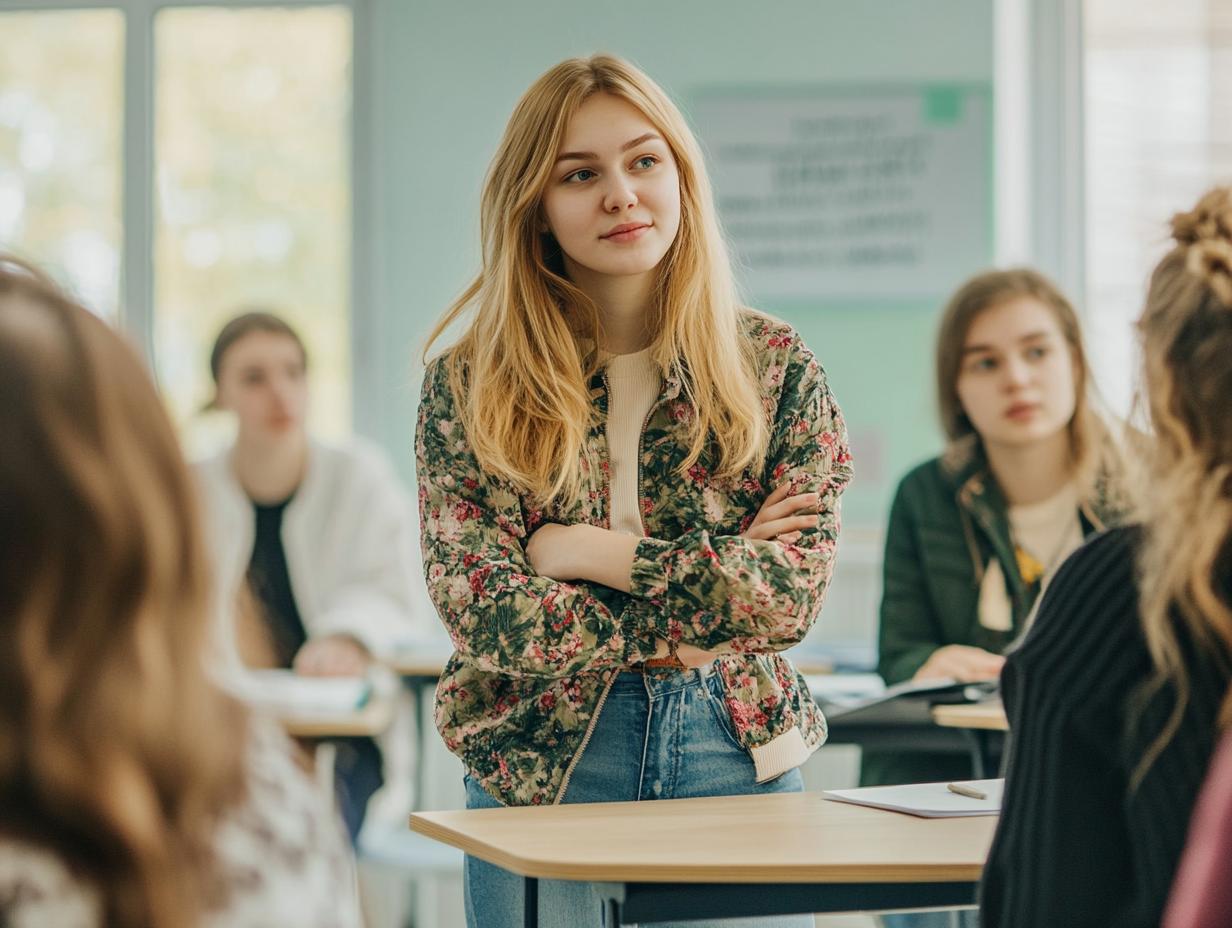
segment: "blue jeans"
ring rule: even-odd
[[[768,783],[756,784],[753,761],[737,740],[723,699],[719,674],[705,671],[654,670],[646,674],[627,672],[617,675],[586,750],[574,770],[563,803],[634,801],[802,791],[802,778],[795,769]],[[522,928],[523,878],[468,855],[464,867],[467,928]],[[602,904],[589,883],[541,880],[538,889],[541,928],[598,928],[603,922]],[[813,928],[812,915],[654,924],[661,928]],[[467,776],[467,808],[489,808],[501,805]],[[733,835],[732,841],[755,837]]]
[[[335,745],[335,761],[334,784],[338,807],[353,845],[357,842],[359,832],[363,824],[369,799],[384,783],[382,755],[376,742],[372,738],[350,737],[329,740]]]

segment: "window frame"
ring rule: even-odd
[[[994,48],[997,234],[996,263],[1001,266],[1031,264],[1047,274],[1085,310],[1085,219],[1082,0],[996,0]]]
[[[155,19],[162,10],[178,8],[306,8],[337,5],[351,10],[351,46],[352,101],[348,151],[351,192],[350,222],[351,258],[348,280],[352,432],[375,432],[374,410],[380,409],[373,357],[376,319],[372,296],[371,238],[374,172],[363,168],[371,164],[372,86],[366,57],[372,33],[369,0],[0,0],[0,12],[46,12],[103,9],[119,10],[124,18],[123,126],[121,132],[121,270],[117,322],[138,347],[152,370],[156,370],[154,337],[155,139]]]

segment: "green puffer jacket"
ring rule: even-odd
[[[879,672],[889,686],[910,679],[937,648],[952,644],[972,645],[999,654],[1016,639],[1039,595],[1041,582],[1027,583],[1022,578],[1009,523],[1007,504],[977,443],[970,439],[942,456],[917,466],[902,479],[892,506],[886,538],[879,640]],[[926,781],[971,776],[966,757],[904,752],[865,751],[861,781],[866,785]],[[980,585],[987,565],[995,558],[1002,567],[1011,604],[1011,628],[1005,632],[981,626],[978,611]],[[1122,513],[1101,479],[1092,498],[1078,507],[1084,537],[1118,521]]]
[[[610,508],[606,425],[607,389],[601,372],[591,383],[595,414],[587,439],[592,461],[588,491],[576,502],[544,511],[480,469],[467,438],[440,358],[426,370],[416,440],[422,541],[428,589],[456,648],[437,689],[436,722],[445,742],[487,792],[509,806],[560,802],[619,670],[650,657],[662,637],[722,653],[718,663],[733,733],[752,757],[760,782],[800,764],[825,738],[826,726],[801,677],[779,652],[801,641],[815,620],[832,573],[839,527],[839,496],[852,475],[845,427],[820,367],[794,329],[750,311],[744,329],[756,348],[764,407],[774,423],[766,460],[733,479],[718,480],[707,454],[684,477],[677,473],[685,455],[684,430],[693,414],[678,376],[669,373],[642,430],[639,493],[646,536],[637,546],[629,595],[590,582],[566,583],[535,575],[524,554],[528,538],[544,522],[609,526]],[[771,490],[785,482],[796,492],[819,492],[819,524],[791,546],[741,537]]]

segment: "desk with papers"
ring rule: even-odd
[[[596,883],[606,903],[609,926],[666,920],[971,905],[997,822],[996,815],[928,819],[829,801],[814,792],[625,803],[588,804],[415,813],[410,828],[525,878],[525,927],[538,926],[538,880],[582,880]],[[733,840],[733,836],[754,834],[757,841]]]

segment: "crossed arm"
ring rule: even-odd
[[[632,583],[632,568],[640,538],[587,524],[562,525],[548,523],[535,531],[528,542],[526,554],[531,566],[538,575],[561,581],[591,581],[628,593]],[[803,530],[817,526],[820,517],[814,512],[800,512],[816,508],[821,496],[814,492],[788,496],[791,484],[784,482],[771,493],[742,537],[790,544],[800,539]],[[717,654],[686,643],[678,645],[677,656],[686,666],[701,666],[713,660]],[[667,654],[667,642],[660,638],[655,657]]]
[[[460,655],[480,669],[506,675],[564,676],[639,662],[666,652],[665,639],[708,653],[780,651],[799,641],[815,619],[832,572],[838,531],[838,498],[852,475],[844,425],[821,370],[807,350],[798,345],[783,375],[783,401],[769,448],[764,481],[776,487],[742,535],[719,535],[700,527],[671,540],[623,536],[591,525],[547,525],[528,535],[516,489],[484,473],[468,443],[443,367],[438,361],[426,373],[417,432],[417,468],[426,577],[430,593]],[[629,593],[618,602],[601,595],[600,586]]]

